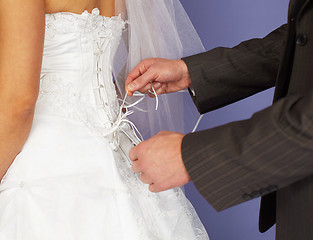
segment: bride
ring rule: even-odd
[[[168,7],[180,6],[178,1],[166,0],[128,0],[124,2],[116,2],[112,0],[26,0],[0,1],[0,175],[2,179],[0,187],[0,240],[95,240],[114,239],[141,240],[208,239],[207,234],[193,208],[179,188],[156,194],[149,191],[147,186],[141,183],[138,176],[132,172],[128,156],[128,150],[141,139],[135,124],[127,118],[132,112],[130,108],[149,108],[147,113],[135,113],[133,118],[138,120],[138,127],[150,118],[149,124],[143,125],[142,129],[151,129],[151,133],[157,129],[153,124],[158,125],[163,118],[156,112],[151,111],[152,103],[145,99],[126,100],[122,88],[117,95],[116,86],[122,86],[127,72],[143,58],[169,54],[174,58],[183,57],[175,54],[176,48],[162,38],[162,30],[169,26],[151,24],[167,19],[153,14],[161,11],[161,3]],[[167,107],[167,99],[159,98],[159,107],[166,112],[171,109]],[[152,13],[144,14],[140,13],[140,9],[146,9]],[[169,16],[172,12],[163,10],[162,16]],[[151,31],[137,31],[144,28],[145,23]],[[171,35],[175,32],[163,32],[164,36]],[[176,16],[185,16],[180,7],[181,14]],[[153,34],[158,34],[158,38],[153,38]],[[147,43],[149,35],[151,42]]]

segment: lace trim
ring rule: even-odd
[[[40,89],[36,107],[36,113],[44,112],[44,113],[48,112],[54,115],[81,122],[85,124],[88,128],[92,129],[95,134],[99,136],[103,136],[112,127],[109,119],[99,119],[97,110],[87,97],[75,91],[72,83],[65,84],[62,80],[62,78],[59,78],[57,74],[49,73],[42,76],[40,80]]]
[[[84,11],[81,15],[73,13],[65,12],[61,12],[50,14],[46,14],[46,36],[53,38],[56,34],[60,34],[78,32],[95,32],[103,37],[114,36],[112,37],[117,37],[121,35],[121,31],[117,31],[125,28],[126,23],[121,17],[121,15],[110,17],[101,16],[98,9],[94,9],[91,13]]]

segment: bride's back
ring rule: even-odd
[[[45,0],[46,12],[46,13],[65,12],[71,12],[80,14],[81,13],[86,10],[90,12],[95,8],[99,8],[101,15],[103,15],[109,17],[114,15],[115,7],[114,9],[115,4],[115,0],[62,0],[64,1],[56,0]]]

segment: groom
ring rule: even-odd
[[[173,132],[162,132],[132,148],[129,154],[135,172],[141,172],[141,180],[149,185],[151,192],[157,192],[183,185],[192,179],[199,191],[216,210],[222,210],[248,200],[262,196],[259,227],[260,231],[264,232],[276,222],[277,226],[276,240],[313,240],[313,0],[290,0],[288,23],[277,29],[264,38],[246,41],[231,49],[225,48],[217,48],[208,52],[185,58],[181,60],[149,59],[142,62],[131,72],[126,81],[126,87],[131,95],[135,91],[147,92],[151,87],[151,81],[158,94],[178,91],[188,87],[191,95],[200,113],[208,112],[239,100],[276,85],[273,105],[253,115],[251,119],[235,122],[211,129],[186,135]]]

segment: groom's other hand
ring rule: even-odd
[[[142,93],[149,93],[150,96],[153,97],[153,95],[147,91],[152,89],[152,83],[155,90],[158,95],[168,93],[179,91],[187,88],[191,86],[191,82],[190,77],[187,66],[183,60],[171,60],[159,58],[149,58],[151,59],[146,59],[139,63],[129,74],[126,80],[125,87],[128,92],[128,96],[132,96],[135,91],[138,91]]]
[[[149,190],[152,192],[159,192],[184,185],[191,180],[182,160],[181,149],[181,145],[184,135],[180,133],[165,131],[163,131],[147,140],[142,142],[138,145],[130,150],[129,155],[130,158],[133,162],[132,167],[134,172],[141,173],[140,178],[143,183],[149,184]]]

